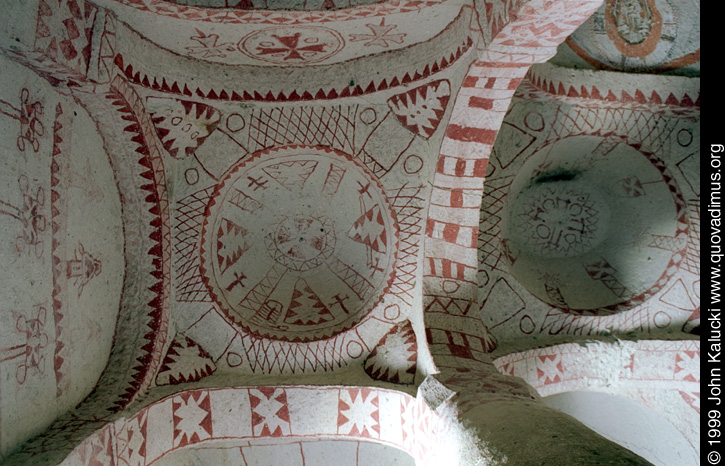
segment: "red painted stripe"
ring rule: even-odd
[[[436,170],[437,173],[446,174],[445,169],[445,163],[447,158],[449,158],[449,157],[441,155],[438,159]]]
[[[435,263],[435,259],[431,258],[429,258],[429,263],[430,271],[432,276],[437,276]]]
[[[461,280],[464,278],[465,266],[466,268],[465,264],[460,263],[456,263],[457,267],[456,276],[454,277]]]
[[[446,241],[452,243],[457,243],[458,235],[460,228],[458,224],[446,223],[443,232],[443,236]]]
[[[474,76],[467,76],[464,80],[462,87],[467,88],[475,88],[479,78]]]
[[[456,162],[454,171],[455,175],[460,177],[465,175],[466,166],[466,162],[465,159],[457,159]]]
[[[442,269],[441,273],[442,277],[446,278],[450,278],[451,276],[451,261],[447,260],[442,260]]]
[[[463,192],[460,190],[452,190],[450,196],[450,203],[451,207],[462,207],[463,205]]]
[[[436,221],[432,219],[428,219],[426,223],[426,236],[431,237],[433,233],[436,222]]]
[[[486,109],[493,109],[493,99],[482,98],[480,97],[474,96],[469,99],[469,107],[479,108]]]
[[[517,78],[511,80],[508,86],[508,89],[513,90],[517,89],[522,80],[522,78]]]
[[[477,159],[474,163],[474,167],[473,174],[475,177],[479,177],[483,178],[485,177],[488,163],[488,159]]]
[[[467,142],[475,142],[487,144],[493,144],[497,135],[497,131],[489,129],[468,127],[453,124],[449,124],[446,132],[446,136],[452,139]]]

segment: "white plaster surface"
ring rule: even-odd
[[[124,244],[121,222],[121,203],[111,167],[95,125],[86,112],[72,101],[55,93],[45,81],[0,55],[3,79],[0,96],[3,112],[0,116],[0,138],[3,154],[0,173],[0,231],[2,238],[0,244],[1,276],[4,285],[0,293],[0,349],[0,422],[2,454],[12,451],[18,444],[39,433],[57,417],[80,402],[94,387],[105,366],[112,345],[123,280]],[[21,114],[31,108],[31,117]]]
[[[530,65],[552,57],[557,46],[599,6],[597,0],[475,2],[406,0],[324,11],[260,10],[189,7],[182,2],[221,6],[221,0],[32,0],[9,0],[0,27],[0,246],[0,459],[45,429],[8,464],[189,464],[387,466],[496,464],[500,452],[537,466],[550,447],[556,466],[591,463],[590,438],[608,452],[608,461],[642,462],[540,403],[538,394],[605,387],[659,412],[691,441],[697,437],[699,347],[691,342],[626,344],[587,351],[539,345],[609,336],[685,339],[699,319],[699,79],[570,69],[545,65],[526,75]],[[656,72],[699,49],[699,27],[685,14],[676,35],[618,71]],[[593,39],[588,58],[622,60],[592,32],[592,20],[573,36]],[[650,17],[677,17],[678,1],[646,0]],[[590,230],[556,245],[536,228],[567,234],[582,221]],[[576,442],[551,444],[548,434],[557,430],[579,433]],[[646,28],[626,32],[619,23],[618,35],[636,43]],[[699,54],[681,66],[685,76],[699,69]],[[537,215],[548,197],[562,199],[543,217]],[[585,59],[569,60],[562,45],[561,64],[576,67]],[[523,431],[533,439],[523,449],[517,444]],[[625,0],[607,0],[605,10]]]
[[[545,397],[542,401],[550,406],[574,417],[603,436],[622,445],[650,461],[656,466],[683,466],[699,464],[699,454],[679,431],[658,413],[631,400],[606,393],[577,391],[562,393]]]

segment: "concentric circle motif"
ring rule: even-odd
[[[246,331],[256,335],[284,341],[305,342],[331,337],[357,324],[377,305],[392,281],[397,250],[398,226],[383,189],[368,170],[347,155],[322,147],[291,146],[260,152],[232,168],[217,186],[207,209],[202,229],[202,276],[216,302],[229,318]]]
[[[609,207],[593,189],[585,191],[569,189],[556,183],[540,185],[526,191],[526,195],[515,200],[516,204],[514,215],[517,227],[514,232],[523,246],[531,252],[542,257],[566,257],[580,254],[598,244],[604,237],[609,218]]]
[[[605,0],[604,5],[585,23],[566,40],[567,44],[582,58],[598,68],[638,72],[653,71],[665,71],[694,64],[699,61],[699,41],[693,38],[691,31],[697,31],[700,15],[699,7],[666,0]]]
[[[313,269],[324,263],[333,254],[335,243],[335,236],[332,223],[329,219],[324,217],[318,218],[302,215],[283,218],[276,226],[274,233],[265,237],[270,255],[279,263],[294,271],[303,272]]]
[[[334,30],[319,26],[279,26],[255,31],[245,36],[238,45],[240,51],[251,58],[275,64],[290,66],[302,64],[311,64],[323,61],[338,53],[344,47],[344,40],[340,34]]]

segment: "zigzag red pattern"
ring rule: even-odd
[[[67,201],[62,198],[59,187],[61,183],[60,173],[68,169],[68,155],[64,150],[65,145],[69,144],[65,133],[69,129],[63,126],[61,119],[64,112],[59,102],[56,106],[53,130],[53,140],[51,170],[51,220],[52,242],[51,251],[53,286],[52,291],[52,304],[56,336],[56,341],[53,358],[56,381],[56,397],[61,397],[67,384],[65,370],[66,356],[67,350],[62,340],[64,312],[63,307],[63,298],[65,298],[64,286],[67,282],[62,260],[56,253],[59,246],[59,240],[57,234],[65,225],[67,220],[63,212],[67,210],[67,206],[63,206]]]
[[[617,94],[609,90],[604,96],[596,86],[592,86],[589,90],[582,84],[578,89],[571,85],[566,87],[560,82],[557,83],[553,80],[548,80],[533,73],[530,76],[529,81],[534,87],[548,94],[576,98],[593,99],[614,102],[622,102],[629,103],[634,102],[649,105],[663,105],[677,107],[695,108],[700,109],[700,92],[697,93],[697,97],[694,102],[691,97],[686,94],[679,99],[672,93],[664,97],[659,95],[656,91],[652,91],[648,97],[641,90],[637,89],[631,94],[624,90]]]
[[[391,285],[391,292],[397,296],[407,304],[412,305],[417,266],[417,259],[420,246],[420,239],[419,234],[422,229],[422,220],[421,216],[424,200],[421,194],[424,186],[409,186],[405,185],[390,194],[391,207],[395,210],[400,230],[400,246],[395,269],[395,277]]]
[[[258,337],[250,334],[242,335],[241,343],[244,349],[244,354],[249,362],[250,370],[254,373],[284,373],[288,372],[294,374],[307,372],[322,371],[327,372],[342,367],[345,359],[344,346],[348,341],[343,334],[324,340],[303,344],[292,344]]]
[[[124,83],[114,80],[107,97],[122,115],[122,119],[130,123],[123,131],[134,134],[131,140],[139,146],[134,151],[142,156],[137,162],[147,170],[140,175],[149,180],[149,184],[142,185],[140,189],[148,193],[144,201],[152,205],[148,210],[154,217],[151,223],[154,229],[148,238],[154,243],[148,254],[154,257],[153,263],[155,268],[150,274],[157,280],[149,288],[156,296],[147,304],[151,309],[148,315],[150,319],[147,325],[149,330],[143,337],[147,342],[140,350],[144,353],[136,359],[139,364],[132,369],[130,385],[120,396],[120,400],[114,403],[114,411],[119,411],[125,408],[138,394],[143,389],[144,381],[153,376],[153,367],[152,360],[158,350],[160,336],[164,337],[164,325],[168,324],[166,316],[163,309],[168,288],[164,283],[168,276],[168,262],[164,257],[169,251],[164,252],[164,238],[162,212],[169,212],[163,208],[157,180],[148,145],[139,120],[121,91],[117,86]]]
[[[360,96],[405,85],[422,80],[449,67],[471,48],[473,41],[471,37],[467,37],[466,41],[460,45],[447,57],[426,65],[423,69],[412,74],[408,73],[401,77],[393,77],[389,82],[385,79],[379,83],[371,82],[366,85],[357,85],[353,88],[348,86],[338,90],[333,88],[328,90],[320,89],[314,93],[306,91],[299,95],[296,90],[275,92],[269,91],[263,94],[264,90],[260,91],[212,89],[206,93],[195,87],[189,88],[190,84],[176,81],[168,81],[163,77],[160,83],[156,77],[151,77],[134,70],[133,65],[127,63],[121,54],[116,54],[115,63],[118,68],[131,83],[161,92],[188,97],[198,97],[211,100],[241,102],[248,101],[273,102],[292,102],[330,100],[348,97]]]
[[[322,23],[363,19],[408,12],[416,12],[428,7],[442,3],[442,1],[401,0],[332,11],[276,11],[210,8],[174,4],[170,2],[155,0],[116,0],[120,3],[141,10],[168,17],[192,21],[232,24],[261,24],[288,25],[314,23]]]

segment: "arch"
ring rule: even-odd
[[[3,430],[0,458],[46,428],[58,417],[70,411],[93,391],[109,360],[124,282],[125,261],[121,195],[115,183],[113,166],[99,130],[91,116],[71,98],[34,73],[3,55],[0,59],[1,66],[14,77],[4,84],[0,105],[3,133],[0,137],[4,148],[0,200],[0,260],[3,264],[0,318],[0,400]]]
[[[658,413],[670,422],[688,441],[696,451],[699,444],[699,425],[692,425],[687,419],[700,414],[700,392],[699,388],[700,341],[660,341],[619,342],[615,344],[593,343],[585,347],[577,344],[564,344],[500,356],[493,362],[501,373],[523,378],[543,397],[574,391],[597,391],[625,397],[637,402]]]
[[[189,390],[180,392],[150,404],[131,417],[118,419],[93,433],[70,454],[62,464],[69,465],[111,461],[115,464],[149,464],[180,449],[232,444],[267,444],[274,441],[293,442],[308,440],[370,442],[405,451],[421,464],[442,464],[443,453],[451,455],[443,446],[449,441],[451,422],[428,408],[424,401],[394,390],[363,387],[263,386]]]
[[[149,132],[149,119],[136,93],[122,78],[117,77],[106,94],[77,93],[78,100],[95,120],[114,169],[117,186],[124,199],[123,221],[126,244],[124,251],[126,260],[125,279],[113,347],[108,365],[93,394],[82,407],[86,412],[98,415],[103,412],[121,410],[150,386],[160,364],[167,338],[169,320],[170,268],[171,255],[169,214],[163,163],[154,138]],[[112,115],[107,121],[99,114]]]
[[[306,439],[291,439],[282,442],[269,439],[267,443],[237,444],[232,443],[202,447],[192,447],[172,452],[146,465],[165,466],[172,466],[180,464],[233,464],[245,466],[277,466],[282,464],[290,466],[337,464],[343,466],[385,466],[393,464],[401,466],[415,466],[415,460],[406,452],[386,445],[363,441]]]
[[[548,396],[542,400],[546,405],[570,415],[598,433],[636,453],[656,465],[671,465],[694,466],[699,464],[699,454],[682,434],[669,421],[656,411],[626,398],[606,393],[586,391],[570,391]]]
[[[426,271],[424,281],[424,314],[428,343],[436,368],[445,374],[457,368],[491,374],[487,354],[497,346],[495,341],[483,322],[470,311],[478,308],[477,270],[478,262],[477,242],[479,219],[487,162],[506,111],[518,85],[533,64],[547,60],[554,54],[558,45],[597,9],[599,1],[573,1],[562,4],[533,1],[522,6],[510,23],[501,29],[481,56],[470,68],[455,103],[442,145],[434,177],[432,200],[440,199],[439,204],[429,210],[425,234],[425,266],[436,260],[448,260],[453,266],[444,270],[458,270],[458,274],[437,275]],[[460,284],[455,293],[447,293],[444,287],[445,280]],[[543,29],[552,30],[551,34],[544,38],[534,32]],[[440,379],[445,383],[445,375]]]

